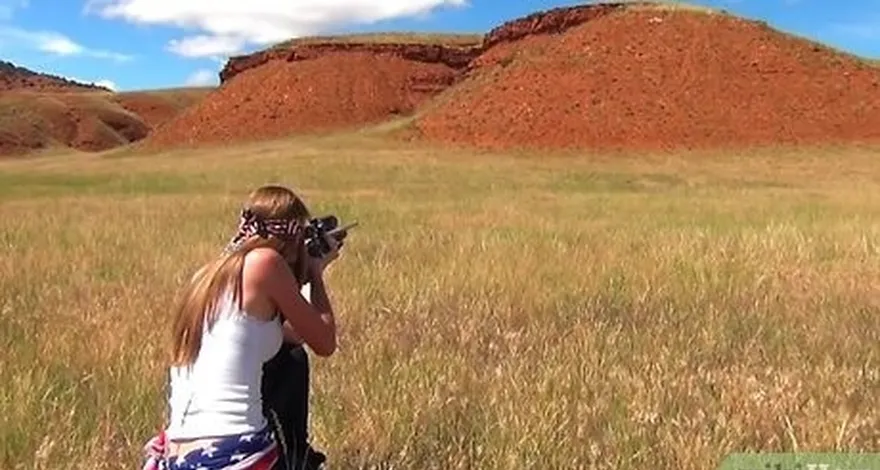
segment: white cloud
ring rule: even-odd
[[[200,69],[191,74],[185,81],[185,86],[190,86],[197,87],[215,85],[217,84],[219,80],[217,72],[207,69]]]
[[[197,31],[197,33],[171,42],[168,49],[178,54],[189,57],[204,57],[240,53],[249,45],[263,46],[295,37],[320,33],[329,29],[352,24],[365,24],[395,18],[421,16],[443,6],[465,6],[468,0],[199,0],[88,0],[85,12],[94,13],[108,19],[121,19],[134,23],[172,26]]]
[[[76,42],[70,38],[60,33],[49,31],[33,31],[7,26],[0,26],[0,44],[20,44],[49,54],[61,56],[86,56],[120,62],[130,61],[134,58],[129,55],[105,50],[88,48]]]
[[[214,36],[200,35],[185,38],[181,40],[172,40],[169,44],[169,50],[184,57],[212,57],[229,53],[231,51],[239,51],[244,47],[246,42],[244,39],[224,36]]]
[[[37,48],[44,52],[48,52],[53,54],[65,56],[70,55],[77,55],[83,53],[84,48],[70,39],[60,35],[49,34],[38,38],[35,41]]]
[[[107,79],[103,79],[93,83],[98,86],[102,86],[111,90],[114,91],[118,90],[118,87],[115,82],[112,81]]]
[[[117,91],[118,87],[116,83],[111,80],[107,79],[103,79],[95,81],[93,80],[86,80],[81,78],[68,76],[64,78],[83,84],[90,84],[100,86],[107,88],[112,91]]]

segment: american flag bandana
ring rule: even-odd
[[[280,451],[271,429],[269,426],[260,431],[225,437],[219,440],[214,440],[205,446],[194,449],[185,454],[177,456],[166,456],[167,440],[164,431],[150,440],[144,447],[146,460],[142,470],[271,470],[280,457]]]
[[[270,235],[282,238],[292,238],[303,228],[304,223],[294,219],[289,220],[281,219],[261,219],[252,211],[246,208],[241,211],[239,224],[237,233],[228,243],[224,251],[228,253],[236,250],[244,241],[253,236],[257,236],[265,238]]]

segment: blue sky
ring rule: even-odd
[[[540,10],[584,2],[539,0],[130,0],[0,0],[0,58],[28,68],[85,81],[111,84],[119,90],[166,88],[191,84],[216,84],[219,70],[228,56],[260,49],[271,43],[301,35],[384,30],[413,31],[484,32],[505,21]],[[880,0],[694,0],[690,2],[725,9],[746,17],[765,20],[773,27],[811,38],[866,57],[880,58]]]

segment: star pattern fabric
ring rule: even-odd
[[[154,437],[145,445],[146,461],[142,470],[270,470],[279,458],[280,452],[270,426],[258,432],[231,436],[211,441],[204,446],[190,451],[185,454],[174,456],[167,456],[167,441],[164,431]]]

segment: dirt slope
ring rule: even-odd
[[[477,48],[468,45],[418,42],[402,36],[396,43],[331,41],[323,42],[295,42],[251,55],[231,59],[221,74],[223,85],[203,102],[185,112],[144,141],[148,147],[158,148],[207,143],[235,142],[274,138],[296,133],[345,129],[383,121],[395,116],[412,114],[417,107],[454,83],[461,69],[476,55]]]
[[[102,151],[141,140],[154,130],[179,114],[182,110],[199,101],[206,95],[209,89],[191,88],[117,93],[100,86],[81,83],[60,77],[31,70],[0,60],[0,156],[19,155],[50,148],[70,148],[87,151]]]
[[[103,151],[142,140],[153,130],[175,116],[183,109],[201,99],[207,91],[182,89],[164,91],[119,93],[103,92],[53,92],[22,90],[0,93],[0,155],[21,155],[40,150],[60,148],[70,148],[85,151]]]
[[[119,107],[109,106],[101,94],[79,93],[18,92],[0,95],[0,154],[8,155],[61,146],[87,150],[102,150],[141,139],[148,133],[148,127],[136,116]]]
[[[593,5],[552,10],[505,24],[487,34],[485,51],[471,63],[465,79],[438,99],[415,123],[416,134],[435,142],[452,142],[493,148],[524,147],[583,147],[601,149],[663,149],[880,139],[880,70],[861,61],[805,40],[786,35],[760,23],[722,14],[674,10],[649,6]]]
[[[126,110],[135,114],[153,131],[170,121],[186,109],[200,102],[214,90],[209,87],[202,88],[182,88],[145,91],[137,91],[117,93],[106,97],[110,102],[115,103]]]

